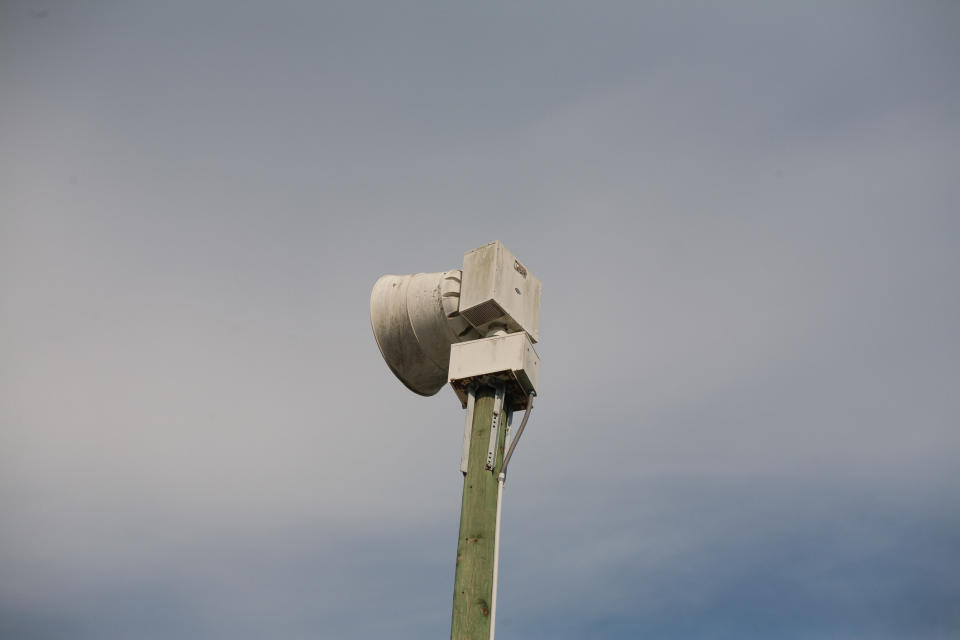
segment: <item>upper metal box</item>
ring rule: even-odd
[[[538,341],[539,314],[541,299],[541,282],[527,270],[501,242],[496,241],[468,252],[464,255],[459,310],[460,315],[483,334],[491,325],[504,324],[508,332],[525,331],[534,343]]]

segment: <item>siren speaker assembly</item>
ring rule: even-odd
[[[409,389],[423,396],[435,395],[448,381],[458,380],[457,392],[463,402],[464,388],[484,375],[499,375],[508,370],[506,377],[523,381],[516,402],[523,402],[536,383],[536,371],[527,376],[517,375],[516,362],[525,362],[539,336],[538,332],[541,285],[503,244],[497,241],[469,251],[464,256],[463,269],[407,275],[383,275],[373,286],[370,303],[371,324],[381,354],[391,370]],[[451,373],[451,347],[459,343],[470,342],[497,335],[512,335],[518,333],[527,335],[527,346],[515,340],[504,342],[516,348],[506,350],[496,341],[483,343],[492,353],[485,353],[479,347],[458,352],[458,367]],[[483,374],[476,370],[477,365],[492,369]],[[474,372],[468,379],[460,375],[465,369]]]
[[[371,296],[371,322],[376,340],[382,355],[391,370],[410,390],[427,397],[436,394],[447,381],[451,345],[460,341],[477,339],[482,336],[458,313],[462,271],[452,270],[446,272],[383,276],[375,283]]]

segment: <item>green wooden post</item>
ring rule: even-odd
[[[451,640],[488,640],[490,631],[490,612],[494,563],[494,541],[497,495],[497,473],[501,464],[506,431],[505,414],[501,417],[496,468],[493,472],[485,468],[493,414],[495,390],[488,385],[477,388],[470,440],[467,472],[464,478],[454,589]]]

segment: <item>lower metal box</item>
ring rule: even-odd
[[[529,338],[523,331],[453,344],[451,348],[448,376],[451,385],[465,408],[467,403],[467,390],[472,384],[499,383],[507,384],[508,409],[520,409],[526,406],[526,397],[531,393],[536,394],[539,370],[539,358]]]

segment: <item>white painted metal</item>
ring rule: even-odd
[[[385,275],[374,284],[370,301],[371,324],[381,354],[391,370],[408,388],[421,395],[433,395],[449,380],[497,374],[511,386],[508,395],[522,397],[535,390],[539,360],[531,345],[538,340],[538,330],[541,284],[502,243],[496,241],[465,253],[463,270],[405,275]],[[504,362],[501,352],[487,343],[458,353],[464,371],[451,368],[451,346],[480,339],[483,335],[500,337],[523,336],[526,345],[515,352],[525,354],[520,363]],[[464,407],[466,403],[466,383],[456,389]]]
[[[459,269],[436,273],[423,273],[403,276],[385,275],[376,282],[371,293],[370,307],[372,329],[381,352],[391,370],[408,388],[421,395],[433,395],[446,383],[451,343],[481,337],[458,313],[461,279]]]
[[[501,523],[503,492],[505,481],[505,473],[501,471],[498,476],[497,481],[497,497],[495,523],[494,548],[492,590],[490,613],[490,632],[489,639],[494,640],[495,635],[498,589],[498,581]]]
[[[466,418],[463,437],[460,468],[461,472],[466,476],[468,469],[468,463],[471,434],[475,403],[475,388],[471,386],[467,390],[466,413]]]
[[[532,275],[501,242],[496,241],[467,252],[464,256],[460,308],[460,314],[483,334],[490,326],[503,325],[510,332],[526,331],[534,343],[539,340],[539,315],[542,287],[539,279]]]
[[[487,470],[495,470],[497,454],[499,442],[499,434],[503,419],[505,392],[505,386],[502,384],[498,384],[495,389],[494,402],[488,444],[488,449],[485,466]]]
[[[454,344],[451,348],[448,377],[463,406],[466,406],[467,398],[466,390],[472,384],[482,382],[504,382],[507,386],[507,395],[510,400],[509,409],[523,407],[529,394],[536,393],[539,370],[539,358],[528,336],[524,333],[513,333]]]

